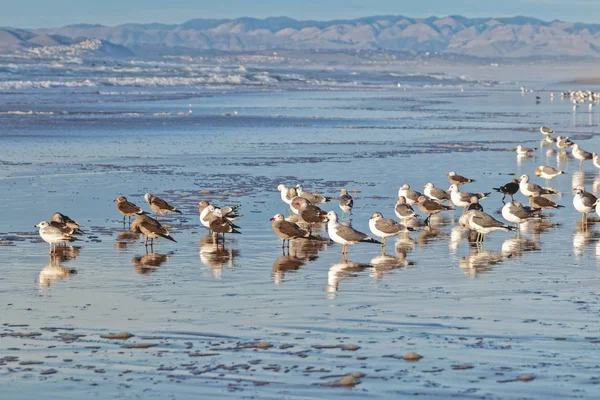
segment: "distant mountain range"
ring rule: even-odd
[[[479,57],[599,57],[600,53],[600,24],[587,24],[556,21],[547,22],[527,17],[497,18],[469,18],[458,16],[415,18],[400,16],[374,16],[350,20],[316,21],[301,21],[284,17],[277,17],[262,19],[247,18],[227,19],[195,19],[176,25],[155,23],[149,24],[126,24],[112,27],[100,25],[81,24],[49,29],[38,29],[30,31],[13,29],[0,29],[0,53],[29,48],[63,45],[87,38],[101,39],[108,52],[127,56],[129,50],[138,55],[155,54],[181,54],[212,50],[227,51],[260,51],[272,49],[305,50],[311,49],[334,50],[353,50],[357,49],[451,53]]]

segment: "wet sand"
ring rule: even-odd
[[[6,127],[0,139],[0,201],[0,247],[5,266],[0,281],[0,382],[8,399],[45,395],[54,398],[214,397],[303,398],[391,398],[418,394],[423,398],[530,398],[567,397],[596,398],[600,374],[595,355],[600,342],[598,311],[600,235],[596,222],[583,232],[572,204],[572,187],[584,182],[588,190],[600,188],[600,176],[588,162],[580,172],[577,161],[542,148],[531,158],[519,159],[511,150],[518,144],[540,147],[539,125],[548,125],[592,151],[600,145],[597,135],[598,113],[572,112],[568,100],[538,105],[517,91],[429,89],[417,91],[244,93],[128,104],[128,115],[2,117]],[[343,263],[338,244],[295,241],[285,256],[268,220],[277,212],[288,214],[275,187],[302,182],[305,188],[336,197],[341,186],[355,191],[354,227],[368,233],[368,219],[376,210],[391,218],[398,187],[407,182],[418,191],[428,181],[444,189],[449,185],[445,175],[450,169],[478,180],[463,190],[486,192],[542,165],[558,166],[569,173],[550,182],[562,194],[552,199],[567,208],[552,212],[543,222],[524,226],[519,238],[510,233],[489,234],[481,248],[471,245],[457,226],[458,210],[435,219],[432,227],[389,242],[385,257],[377,245],[351,246],[347,263]],[[148,210],[142,196],[149,191],[182,209],[183,214],[162,218],[178,243],[157,240],[153,254],[146,254],[142,239],[128,232],[111,199],[121,194]],[[221,205],[242,204],[242,235],[228,237],[224,248],[216,248],[199,222],[195,203],[204,198]],[[79,221],[86,236],[51,259],[34,226],[58,210]],[[495,194],[481,204],[500,220],[501,195]],[[194,114],[176,117],[192,101]],[[404,359],[412,351],[423,357],[417,360]],[[101,111],[115,106],[95,104]],[[335,202],[322,208],[339,210]]]

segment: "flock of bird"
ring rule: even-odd
[[[342,214],[341,220],[335,211],[322,210],[319,205],[331,202],[331,198],[304,190],[301,184],[291,187],[281,184],[277,188],[284,203],[290,207],[290,217],[278,213],[271,218],[273,231],[282,241],[283,250],[291,239],[325,240],[312,234],[314,227],[326,224],[330,240],[341,245],[343,258],[347,255],[348,246],[364,242],[381,244],[384,249],[386,239],[430,225],[431,218],[440,213],[462,208],[459,224],[475,233],[475,243],[481,243],[485,235],[495,231],[513,231],[523,222],[542,219],[544,210],[563,208],[548,197],[559,193],[548,186],[548,181],[566,173],[552,167],[541,165],[533,173],[547,181],[545,187],[532,183],[526,174],[494,190],[503,194],[501,214],[508,224],[500,221],[484,211],[481,201],[488,198],[492,192],[466,192],[459,188],[476,181],[451,171],[446,175],[450,185],[448,190],[437,188],[430,182],[424,185],[422,193],[412,189],[406,183],[399,188],[394,212],[398,220],[384,217],[381,212],[375,212],[369,220],[368,226],[374,238],[352,227],[351,221],[342,222],[346,214],[352,215],[354,200],[345,188],[341,189],[338,201]],[[145,246],[153,248],[154,239],[162,238],[175,242],[168,230],[158,221],[159,216],[171,213],[182,213],[178,209],[159,197],[146,193],[144,198],[157,218],[152,217],[140,207],[121,196],[114,199],[117,211],[123,216],[123,225],[129,217],[130,230],[145,235]],[[240,234],[240,228],[235,221],[241,217],[238,206],[220,208],[203,199],[198,204],[200,223],[212,233],[213,242],[219,244],[219,233],[223,239],[226,233]],[[78,223],[64,214],[56,213],[47,221],[42,221],[37,225],[41,238],[50,245],[50,254],[55,253],[57,244],[76,241],[78,236],[84,233]],[[543,136],[542,145],[548,143],[555,144],[561,152],[570,148],[573,157],[582,163],[589,160],[600,170],[600,156],[586,151],[567,137],[552,137],[552,129],[541,126],[540,131]],[[582,223],[587,226],[587,215],[595,210],[600,215],[600,201],[581,186],[577,186],[573,200],[574,209],[583,214]],[[515,149],[519,157],[529,157],[537,148],[526,148],[520,145]],[[514,200],[514,195],[519,192],[530,200],[527,206]],[[424,220],[419,218],[413,206],[424,216]],[[505,203],[506,196],[511,196],[511,201]],[[130,217],[136,217],[132,223]]]

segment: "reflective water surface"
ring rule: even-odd
[[[0,252],[4,267],[0,280],[0,381],[6,398],[31,398],[32,393],[57,398],[165,398],[219,397],[302,398],[394,398],[416,394],[426,398],[500,398],[597,397],[600,374],[596,355],[600,341],[599,302],[600,225],[595,214],[585,228],[572,205],[572,188],[581,184],[598,194],[600,175],[588,161],[580,171],[576,159],[547,145],[528,157],[517,157],[514,146],[539,147],[541,124],[580,143],[588,152],[600,149],[597,135],[600,113],[572,110],[568,100],[533,102],[533,97],[497,88],[436,88],[404,91],[310,91],[259,93],[230,93],[152,101],[127,101],[128,116],[109,114],[119,103],[76,104],[50,90],[51,101],[27,104],[27,108],[78,111],[93,107],[97,116],[2,115],[0,187]],[[532,173],[541,164],[567,171],[548,183],[561,193],[551,198],[564,209],[545,211],[545,219],[522,224],[517,233],[492,232],[480,245],[458,222],[461,208],[432,218],[431,226],[388,240],[385,249],[369,242],[350,247],[347,259],[342,259],[340,246],[328,241],[292,240],[284,251],[268,220],[276,213],[290,214],[276,189],[279,182],[336,197],[343,186],[354,196],[353,228],[369,233],[368,219],[376,211],[392,217],[399,186],[406,182],[418,190],[428,181],[444,189],[450,186],[445,173],[454,170],[477,181],[461,187],[463,191],[489,191],[525,173],[536,183],[545,184]],[[119,194],[149,211],[143,197],[147,191],[164,199],[184,212],[160,218],[178,243],[158,239],[148,251],[117,212],[112,201]],[[53,258],[32,226],[59,210],[78,221],[86,233],[77,245],[61,247]],[[196,203],[204,199],[218,205],[241,205],[241,235],[226,235],[225,243],[215,243],[199,221]],[[501,194],[495,193],[481,203],[486,212],[501,220]],[[354,387],[322,386],[357,371]],[[133,333],[132,338],[101,338],[109,333]],[[408,351],[424,357],[412,362],[402,359]],[[523,383],[515,378],[528,373],[535,379]],[[320,207],[339,211],[336,200]],[[194,113],[177,116],[191,104]],[[528,200],[519,193],[514,198],[526,205]]]

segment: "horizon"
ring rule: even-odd
[[[180,0],[175,4],[161,0],[132,0],[125,3],[112,0],[106,0],[100,4],[81,4],[72,0],[56,0],[49,2],[42,0],[25,0],[21,2],[8,4],[0,18],[0,26],[25,29],[53,28],[81,24],[112,26],[128,24],[150,24],[155,23],[171,25],[181,24],[192,19],[226,19],[253,18],[260,19],[285,17],[300,21],[320,21],[353,20],[375,16],[405,16],[409,18],[424,19],[431,17],[431,10],[435,9],[437,15],[448,16],[460,16],[468,18],[510,18],[518,16],[525,16],[546,22],[558,20],[575,23],[597,23],[596,15],[600,15],[600,2],[588,0],[506,0],[500,4],[470,0],[466,0],[459,5],[449,4],[442,0],[432,0],[416,4],[403,1],[399,2],[391,0],[372,0],[366,4],[363,0],[333,0],[324,3],[314,0],[281,2],[274,0],[270,0],[249,4],[243,0],[227,0],[217,5],[206,1]]]
[[[500,20],[515,19],[519,18],[535,20],[546,23],[562,22],[573,24],[600,25],[600,22],[587,22],[567,20],[558,18],[552,19],[544,19],[523,14],[507,16],[482,16],[474,17],[458,14],[433,15],[416,17],[404,14],[374,14],[351,18],[330,18],[324,19],[310,18],[304,19],[291,17],[286,15],[277,15],[261,17],[242,16],[234,17],[212,18],[206,17],[194,17],[183,20],[179,22],[163,22],[159,20],[144,21],[138,22],[129,21],[116,24],[110,24],[90,22],[78,22],[55,26],[39,27],[23,27],[11,25],[0,25],[0,29],[20,29],[24,30],[53,29],[74,26],[91,26],[114,27],[128,25],[151,25],[155,24],[164,25],[182,25],[191,21],[199,20],[212,21],[232,21],[244,19],[260,20],[262,21],[272,19],[288,19],[300,22],[317,22],[321,23],[332,22],[341,22],[345,21],[349,22],[378,17],[385,18],[397,18],[399,17],[416,20],[421,20],[451,18],[465,18],[471,20],[489,20],[493,19]]]

